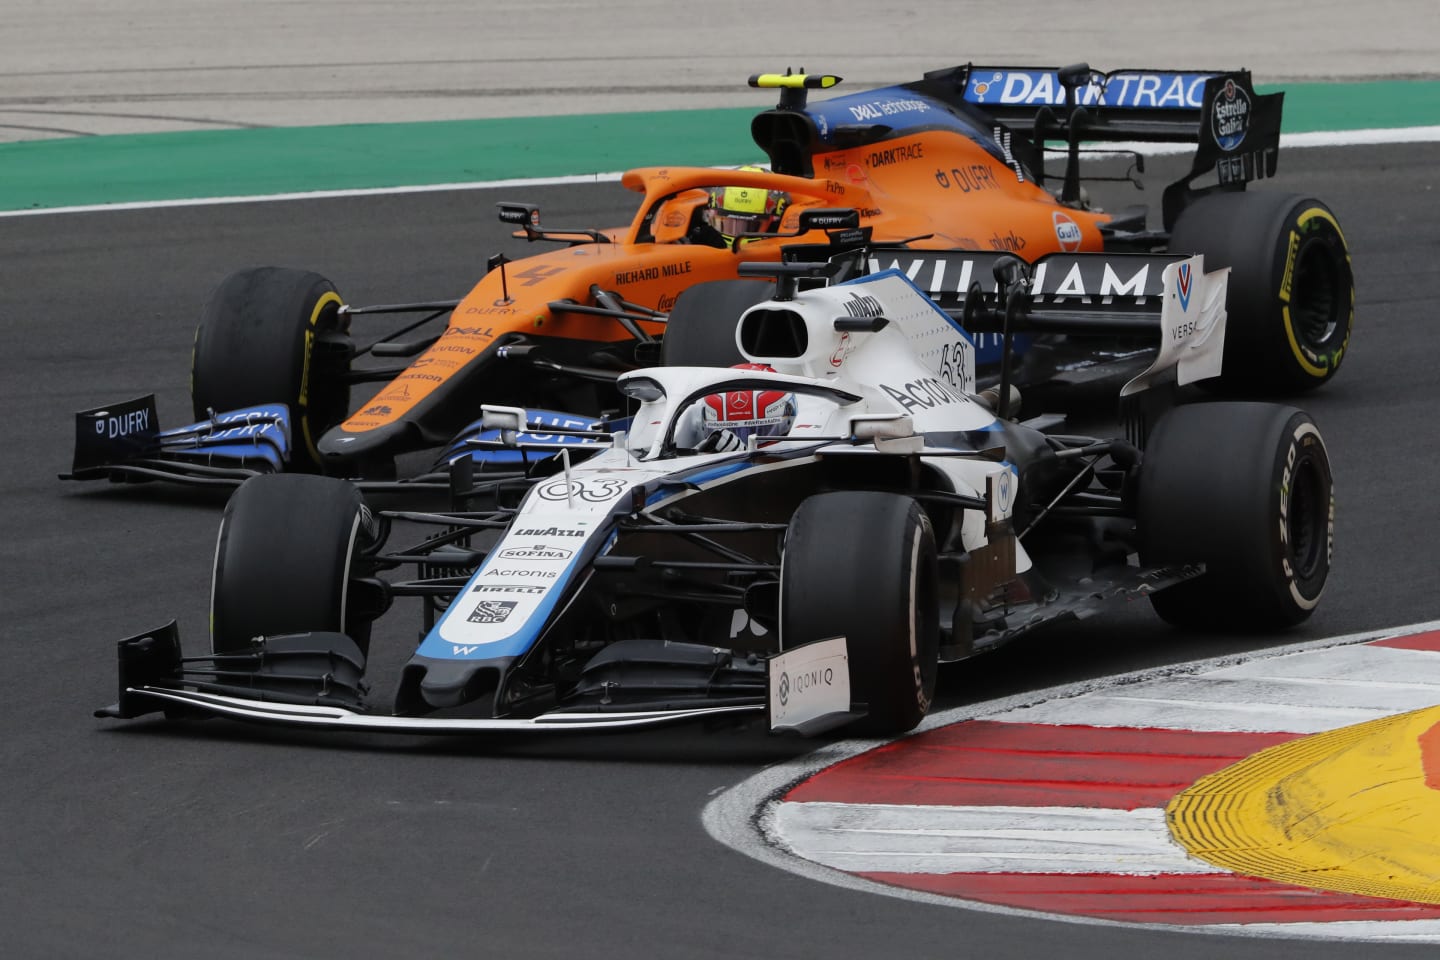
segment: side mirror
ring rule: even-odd
[[[528,419],[527,413],[524,408],[492,405],[482,405],[482,428],[487,430],[494,429],[519,433],[525,429]]]
[[[539,207],[533,204],[506,202],[500,202],[496,204],[500,222],[517,226],[527,229],[539,229],[541,221]]]
[[[851,419],[850,427],[852,435],[858,440],[870,442],[881,440],[906,438],[914,435],[913,421],[908,415],[857,415]]]

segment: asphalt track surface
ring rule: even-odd
[[[1103,958],[1126,952],[1184,960],[1216,956],[1216,940],[1162,931],[1082,927],[917,904],[832,887],[776,870],[716,844],[701,827],[700,810],[712,795],[767,763],[799,755],[813,745],[743,733],[690,730],[539,741],[427,741],[351,736],[333,740],[220,723],[100,722],[89,711],[114,699],[114,641],[177,616],[190,645],[204,644],[208,572],[221,498],[158,488],[73,487],[54,479],[68,465],[74,410],[154,391],[166,424],[187,416],[186,375],[194,317],[207,292],[231,269],[266,262],[310,267],[332,277],[353,303],[460,295],[498,248],[524,253],[494,223],[491,191],[0,219],[3,429],[4,550],[0,554],[4,735],[0,740],[0,926],[5,956],[358,957],[485,955],[614,958],[963,956]],[[1132,670],[1440,617],[1440,513],[1434,469],[1440,387],[1433,347],[1440,149],[1426,145],[1291,151],[1282,160],[1280,187],[1325,197],[1346,227],[1359,283],[1359,323],[1345,367],[1331,386],[1303,400],[1326,435],[1339,499],[1336,561],[1325,600],[1311,623],[1286,635],[1183,636],[1165,629],[1142,604],[1024,641],[942,675],[941,708]],[[617,184],[527,190],[553,223],[609,225],[627,218],[631,199]],[[1422,956],[1417,947],[1234,940],[1223,951],[1234,958]],[[415,634],[402,606],[377,636],[373,671],[400,664]]]

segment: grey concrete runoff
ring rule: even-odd
[[[962,0],[817,0],[701,2],[694,0],[411,0],[382,3],[328,0],[0,0],[0,142],[80,135],[202,129],[455,119],[759,105],[762,95],[744,88],[747,75],[793,67],[840,74],[852,88],[884,85],[957,63],[1025,64],[1252,69],[1260,81],[1440,77],[1440,6],[1432,0],[1278,0],[1262,4],[1242,0],[979,3]]]

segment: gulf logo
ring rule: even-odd
[[[1080,227],[1070,218],[1066,214],[1056,211],[1052,216],[1054,229],[1062,251],[1071,252],[1079,250],[1082,243],[1083,237]]]

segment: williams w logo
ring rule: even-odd
[[[452,645],[452,655],[456,657],[468,656],[474,653],[478,648],[478,646],[470,645]]]

